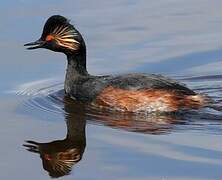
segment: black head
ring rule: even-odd
[[[26,46],[31,46],[26,49],[31,49],[44,48],[52,50],[52,51],[61,52],[66,53],[64,54],[76,53],[85,49],[85,44],[83,39],[81,35],[69,21],[65,17],[58,15],[54,15],[49,18],[46,22],[43,29],[42,35],[40,39],[34,42],[23,45]]]

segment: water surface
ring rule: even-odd
[[[160,180],[175,179],[221,179],[222,157],[222,77],[221,73],[222,41],[222,17],[221,8],[222,2],[218,0],[162,0],[158,1],[150,0],[143,0],[133,1],[129,0],[99,1],[81,0],[53,1],[47,0],[43,2],[21,0],[19,1],[2,1],[0,8],[1,31],[0,36],[1,57],[0,66],[1,74],[0,101],[1,125],[0,132],[1,150],[0,175],[1,179],[50,179],[50,177],[63,177],[60,179],[142,179]],[[167,115],[146,115],[119,114],[112,112],[101,112],[85,105],[74,101],[65,96],[63,90],[63,82],[66,63],[64,55],[45,50],[25,51],[23,44],[39,38],[45,19],[54,14],[61,14],[71,19],[83,35],[86,41],[88,52],[88,71],[93,74],[117,74],[131,72],[145,72],[163,74],[178,79],[197,92],[207,94],[214,101],[212,105],[196,111]]]

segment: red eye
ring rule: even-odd
[[[55,36],[49,35],[47,35],[46,40],[46,41],[50,41],[56,38],[53,37]]]
[[[44,157],[46,160],[51,161],[52,159],[51,155],[47,154],[45,154]]]

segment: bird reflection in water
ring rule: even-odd
[[[124,113],[94,109],[93,107],[77,102],[63,95],[56,94],[49,97],[50,100],[53,100],[53,103],[59,104],[63,104],[64,106],[65,121],[67,126],[67,137],[63,140],[56,140],[51,142],[45,143],[41,143],[33,141],[28,141],[23,145],[31,152],[40,154],[42,161],[43,168],[48,172],[50,176],[55,178],[67,175],[71,172],[73,166],[81,160],[83,155],[86,144],[85,130],[86,122],[95,124],[99,124],[110,127],[114,128],[121,129],[128,131],[149,134],[161,134],[170,133],[174,128],[176,124],[182,124],[185,122],[180,120],[180,116],[171,114],[163,114],[159,115],[155,114],[146,115],[142,114]],[[62,96],[59,98],[57,97]]]
[[[67,134],[65,139],[61,140],[56,140],[51,142],[45,143],[41,143],[33,141],[26,141],[26,144],[22,145],[27,148],[27,150],[31,152],[40,154],[40,158],[42,159],[42,164],[44,169],[48,172],[50,177],[56,178],[67,175],[71,172],[73,166],[81,160],[85,149],[86,143],[85,131],[86,121],[83,115],[83,108],[75,107],[73,103],[71,106],[70,101],[64,100],[65,107],[66,113],[65,117],[67,128]],[[78,113],[68,112],[73,108],[78,108]]]

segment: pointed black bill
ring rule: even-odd
[[[25,44],[23,45],[26,46],[31,46],[26,49],[30,50],[39,48],[43,48],[43,47],[45,43],[45,42],[41,40],[37,40],[37,41]]]

